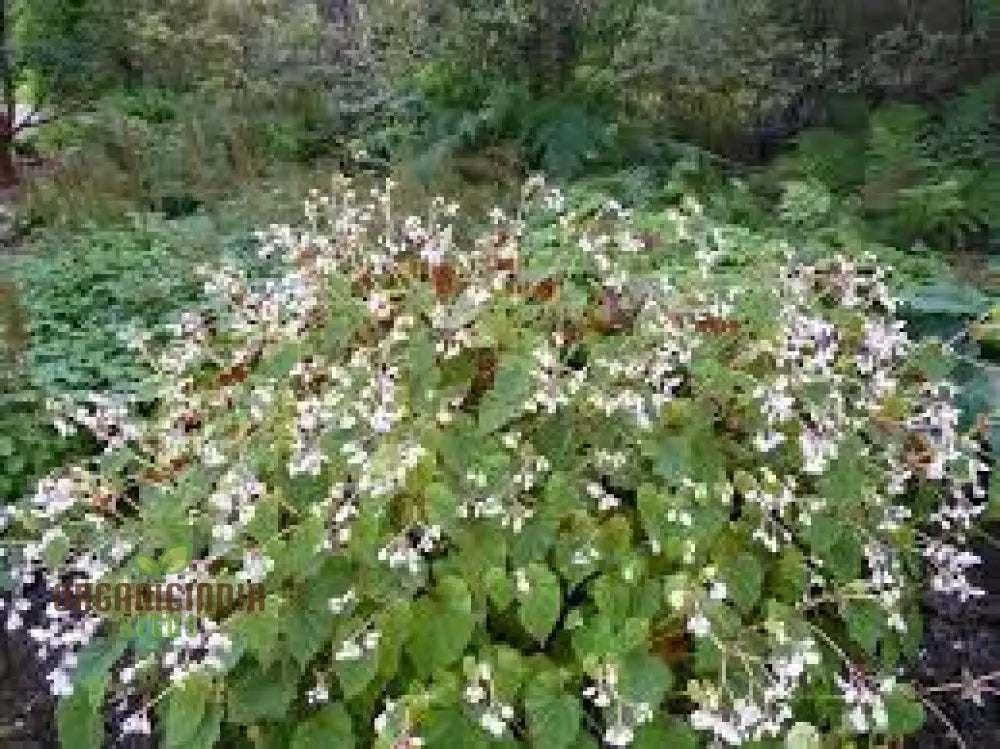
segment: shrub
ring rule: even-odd
[[[46,419],[46,401],[55,398],[67,405],[96,391],[109,391],[138,397],[143,404],[143,386],[151,371],[121,335],[130,326],[163,335],[185,307],[202,302],[204,295],[200,282],[190,274],[196,263],[217,255],[220,250],[245,257],[253,251],[245,236],[226,236],[206,218],[207,228],[192,220],[168,222],[150,214],[128,225],[97,229],[92,227],[72,235],[49,231],[35,238],[31,252],[8,263],[11,281],[0,285],[0,437],[0,497],[5,503],[23,495],[31,483],[71,457],[93,454],[98,446],[84,434],[66,440]]]
[[[1000,79],[992,75],[973,85],[933,108],[907,104],[886,104],[870,113],[866,134],[822,129],[809,130],[800,137],[794,152],[778,160],[771,172],[778,177],[804,177],[820,180],[840,194],[856,194],[859,210],[868,220],[873,233],[880,240],[908,250],[915,242],[924,242],[941,249],[968,248],[984,249],[995,236],[1000,222],[996,214],[996,197],[1000,188],[996,166],[1000,157],[1000,129],[994,112]]]
[[[27,366],[32,384],[48,395],[100,391],[136,393],[150,372],[120,336],[127,326],[160,330],[186,306],[196,303],[202,295],[199,282],[191,279],[190,270],[196,259],[168,235],[168,227],[149,216],[145,226],[138,219],[134,226],[93,229],[70,236],[55,234],[39,239],[38,254],[24,258],[14,272],[27,314],[31,345],[28,352]]]
[[[160,351],[136,338],[154,366],[159,405],[151,416],[133,415],[112,397],[97,397],[77,418],[107,445],[101,461],[57,472],[8,513],[8,535],[31,540],[16,547],[14,603],[4,607],[8,628],[25,619],[29,584],[83,581],[113,585],[158,581],[179,585],[168,599],[195,582],[266,586],[264,610],[250,604],[251,587],[199,611],[201,632],[157,639],[136,632],[121,610],[56,613],[32,629],[60,704],[60,731],[67,746],[98,746],[102,706],[111,698],[127,732],[158,732],[165,746],[257,745],[278,746],[482,746],[697,746],[708,742],[810,745],[823,735],[906,735],[922,723],[922,704],[900,669],[918,648],[924,579],[940,594],[975,596],[964,573],[977,559],[963,549],[964,535],[981,508],[981,465],[973,441],[958,432],[939,345],[911,342],[898,322],[888,274],[869,257],[801,258],[789,242],[712,221],[692,199],[659,213],[634,215],[596,194],[564,196],[533,179],[515,216],[498,212],[480,236],[440,199],[422,219],[399,212],[388,185],[363,203],[346,187],[330,197],[312,196],[302,228],[278,227],[264,235],[262,251],[284,265],[283,275],[255,283],[237,266],[221,266],[206,278],[219,300],[184,314],[176,339]]]
[[[24,348],[27,343],[27,332],[23,313],[12,283],[0,282],[0,502],[7,503],[18,499],[28,491],[32,481],[60,466],[73,454],[65,440],[60,440],[55,430],[39,417],[43,412],[44,402],[37,392],[28,386],[24,364]],[[10,262],[0,261],[5,270]]]

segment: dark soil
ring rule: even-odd
[[[53,713],[53,702],[50,696],[44,669],[37,661],[31,641],[23,631],[11,633],[0,629],[0,745],[6,749],[57,749],[56,730]]]
[[[962,605],[928,596],[923,649],[917,671],[918,679],[924,687],[924,699],[938,708],[952,725],[948,725],[929,708],[924,731],[908,744],[914,749],[933,749],[959,746],[959,736],[967,749],[989,749],[1000,746],[1000,696],[989,691],[990,685],[995,684],[1000,692],[1000,678],[994,679],[982,690],[955,688],[940,692],[942,685],[970,683],[972,679],[1000,671],[1000,548],[984,540],[976,549],[984,561],[975,572],[975,583],[987,592],[983,597]],[[995,537],[1000,532],[1000,525],[994,524],[986,531]],[[979,690],[979,705],[971,696]]]

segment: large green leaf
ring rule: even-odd
[[[740,553],[726,565],[725,574],[729,594],[735,604],[744,614],[749,613],[760,599],[763,581],[763,574],[761,566],[756,557],[746,553]]]
[[[911,687],[907,686],[898,688],[885,699],[885,707],[888,720],[888,728],[891,733],[898,735],[907,735],[912,734],[919,730],[925,721],[925,713],[924,708],[919,698]]]
[[[532,564],[527,567],[524,572],[528,587],[526,591],[518,591],[517,598],[519,603],[518,618],[524,628],[541,644],[548,638],[558,620],[562,603],[562,593],[558,578],[548,567],[538,564]]]
[[[423,722],[423,737],[429,749],[487,749],[490,743],[485,732],[471,721],[459,707],[451,707],[432,710]]]
[[[171,692],[167,700],[166,712],[164,722],[164,741],[166,749],[180,749],[189,747],[197,733],[205,716],[211,691],[211,683],[202,677],[195,675],[178,684]]]
[[[57,712],[57,723],[59,740],[62,749],[100,749],[103,743],[104,729],[103,702],[104,680],[77,682],[73,694],[60,700]]]
[[[886,631],[887,625],[885,612],[875,601],[849,601],[844,607],[843,614],[848,634],[853,641],[859,645],[870,655],[875,654],[879,641]]]
[[[633,652],[623,658],[621,664],[621,691],[630,701],[646,703],[655,709],[662,701],[666,693],[673,686],[673,675],[669,667],[660,659],[652,654],[643,652]]]
[[[489,433],[498,429],[520,415],[527,398],[531,391],[532,384],[530,363],[522,357],[511,355],[501,359],[494,377],[492,388],[486,393],[479,407],[478,418],[478,426],[481,433]]]
[[[578,699],[564,691],[557,674],[551,672],[544,672],[534,679],[527,687],[524,701],[528,728],[532,745],[541,749],[559,749],[575,746],[583,715],[583,711]]]
[[[179,545],[166,550],[159,560],[164,575],[170,575],[179,573],[185,569],[190,562],[191,558],[191,551],[189,547],[183,545]]]
[[[472,598],[465,581],[455,577],[445,577],[439,584],[431,597],[425,597],[414,604],[410,638],[407,647],[407,653],[420,674],[428,675],[437,669],[455,662],[463,653],[472,635],[475,619],[472,610]]]
[[[337,661],[335,670],[343,692],[346,699],[351,699],[362,693],[375,677],[378,671],[378,659],[376,653],[367,653],[362,657],[356,660]]]
[[[320,711],[301,722],[296,729],[290,749],[354,749],[355,739],[351,717],[342,704],[333,704],[324,707]]]
[[[251,667],[238,677],[228,682],[227,718],[229,722],[248,724],[264,720],[278,720],[285,716],[289,705],[294,697],[296,682],[293,670],[285,667],[281,664],[275,664],[265,672]]]

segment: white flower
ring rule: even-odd
[[[475,705],[485,699],[486,695],[486,691],[479,682],[466,687],[465,692],[465,698],[468,703]]]
[[[363,651],[355,639],[348,639],[343,642],[338,650],[335,654],[335,660],[340,661],[349,661],[358,660],[362,657]]]
[[[131,734],[150,735],[152,730],[149,718],[145,711],[141,711],[131,714],[123,723],[121,729],[122,734]]]
[[[329,694],[328,687],[322,682],[318,682],[314,688],[310,689],[307,693],[307,699],[310,704],[321,704],[329,701]]]
[[[710,621],[703,615],[699,613],[697,614],[688,621],[687,627],[688,631],[698,637],[702,637],[709,634],[711,627]]]
[[[715,581],[712,586],[709,593],[710,598],[714,600],[724,600],[727,596],[728,592],[726,584],[721,581]]]
[[[396,704],[391,701],[387,701],[383,710],[375,719],[374,724],[375,733],[380,736],[384,735]]]
[[[488,732],[495,737],[502,736],[506,728],[506,724],[499,715],[490,710],[488,710],[481,715],[480,722],[481,726]]]
[[[51,684],[50,690],[53,695],[63,697],[73,695],[73,685],[68,673],[61,668],[57,668],[46,677]]]
[[[627,746],[634,740],[634,733],[631,727],[623,723],[619,722],[607,728],[604,735],[604,741],[609,745],[615,747],[622,747]]]
[[[524,569],[519,568],[515,574],[516,589],[520,594],[525,595],[530,592],[530,584],[528,578]]]
[[[383,294],[375,293],[371,295],[368,304],[369,312],[378,319],[383,320],[388,319],[391,315],[391,307],[387,296]]]

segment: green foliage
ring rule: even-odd
[[[24,495],[33,479],[46,474],[73,456],[88,452],[93,446],[92,440],[82,435],[69,439],[61,437],[45,418],[44,399],[36,392],[31,389],[21,380],[22,389],[5,391],[0,400],[0,502],[10,502]]]
[[[126,17],[121,5],[113,0],[16,0],[8,3],[8,22],[14,27],[5,29],[11,43],[14,80],[29,97],[27,103],[48,115],[85,107],[96,98],[125,82],[130,74]]]
[[[132,415],[143,428],[72,474],[74,481],[15,506],[7,533],[40,540],[38,552],[72,566],[82,542],[102,561],[101,580],[169,571],[179,580],[264,581],[265,610],[220,611],[201,620],[209,636],[177,666],[169,648],[124,641],[109,616],[108,636],[121,650],[91,642],[80,659],[95,666],[71,672],[75,690],[60,706],[64,742],[93,743],[103,693],[133,690],[119,674],[121,652],[145,647],[136,682],[156,694],[164,745],[207,747],[245,731],[235,745],[391,747],[420,735],[428,746],[696,746],[725,730],[744,699],[766,715],[787,706],[775,738],[809,746],[811,727],[840,741],[857,732],[896,736],[913,732],[923,719],[911,692],[887,678],[912,650],[922,588],[914,530],[950,537],[930,516],[951,494],[932,468],[914,470],[902,495],[889,493],[895,464],[915,465],[915,415],[940,412],[951,400],[923,386],[945,364],[936,345],[898,342],[879,269],[863,257],[826,259],[833,206],[807,184],[785,201],[785,224],[763,231],[719,223],[691,197],[630,216],[600,193],[585,189],[564,195],[532,179],[515,218],[498,214],[481,230],[443,225],[443,200],[422,220],[395,209],[389,188],[362,205],[346,190],[307,201],[311,241],[280,227],[261,241],[277,256],[272,266],[242,277],[241,261],[218,268],[215,297],[187,302],[187,326],[154,346],[158,402]],[[874,678],[864,686],[879,709],[859,717],[838,682],[862,656]],[[945,445],[920,432],[948,481],[962,481],[966,446],[959,436]],[[131,508],[110,522],[91,511],[100,491]],[[814,235],[802,257],[789,259],[780,237],[794,230]],[[874,573],[877,549],[898,565],[890,596]],[[837,332],[835,348],[808,334],[822,324]],[[824,413],[838,428],[821,432],[811,413]],[[905,504],[914,521],[884,523]],[[170,684],[160,683],[160,668],[176,669]],[[764,688],[777,690],[769,703],[755,701]],[[157,264],[170,259],[150,246]]]
[[[150,370],[126,333],[133,327],[151,332],[154,342],[167,334],[167,325],[177,323],[180,310],[204,298],[204,284],[196,273],[197,265],[211,258],[205,252],[219,253],[218,241],[231,243],[221,251],[234,253],[253,266],[253,242],[241,244],[211,229],[206,236],[186,231],[197,227],[148,214],[131,218],[131,225],[96,228],[73,234],[52,232],[37,239],[31,253],[17,262],[13,275],[26,316],[26,328],[32,342],[25,363],[29,383],[47,397],[92,392],[138,393]]]
[[[991,76],[964,89],[961,93],[931,108],[908,104],[889,103],[872,112],[864,131],[816,129],[802,134],[793,155],[779,160],[772,171],[780,177],[812,178],[823,182],[839,195],[856,196],[857,210],[867,219],[872,233],[880,241],[906,249],[920,241],[942,249],[979,247],[995,239],[1000,221],[996,208],[1000,185],[996,176],[1000,162],[1000,130],[996,113],[1000,77]]]
[[[202,296],[200,284],[192,274],[193,258],[185,257],[163,226],[152,225],[148,228],[136,224],[135,228],[109,228],[71,237],[62,245],[22,261],[17,268],[17,279],[28,318],[28,327],[32,340],[28,369],[33,384],[49,395],[107,390],[122,393],[137,393],[149,371],[122,336],[130,325],[162,332],[175,313]]]
[[[513,151],[522,167],[567,179],[638,163],[662,162],[673,158],[678,133],[702,146],[718,146],[733,140],[750,125],[780,109],[805,83],[776,75],[777,60],[808,51],[778,21],[767,3],[727,3],[708,12],[697,3],[627,2],[544,2],[520,0],[502,5],[480,2],[435,6],[432,21],[410,15],[411,5],[376,4],[374,28],[411,50],[391,79],[403,97],[413,93],[422,104],[420,117],[410,120],[408,131],[396,147],[404,157],[413,157],[428,172],[454,168],[452,162],[500,145]],[[827,61],[808,57],[808,81],[824,75]],[[700,29],[711,26],[715,32],[707,38]]]

